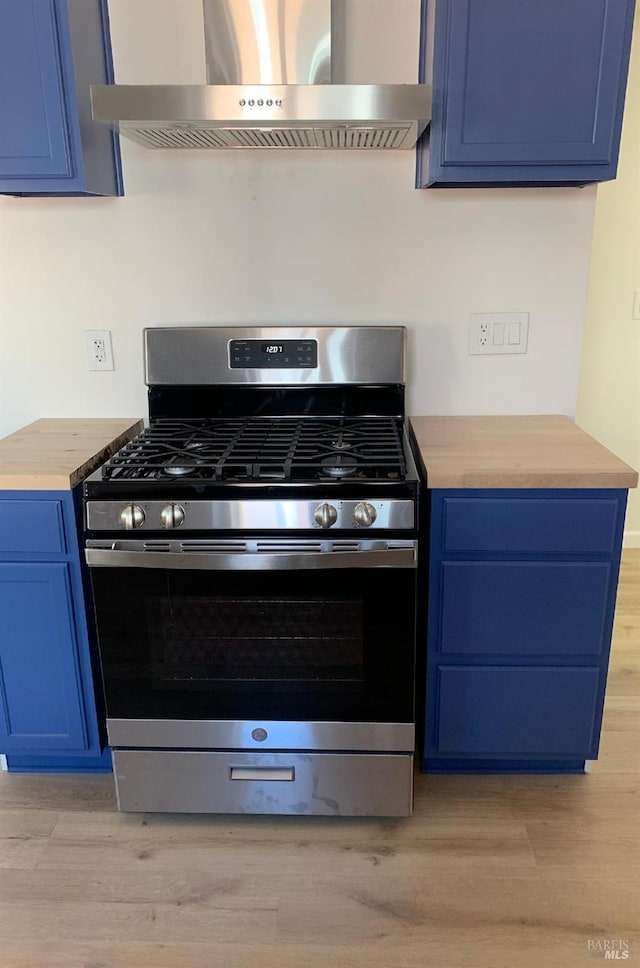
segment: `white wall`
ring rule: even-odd
[[[640,291],[640,20],[636,18],[622,137],[618,178],[598,188],[583,352],[577,414],[580,425],[633,466],[640,469],[640,320],[631,318],[635,290]],[[630,491],[625,533],[625,545],[640,547],[640,490]]]
[[[142,378],[141,331],[144,326],[183,323],[403,322],[410,327],[411,352],[409,405],[412,413],[575,413],[578,375],[595,195],[595,189],[414,191],[414,153],[152,152],[122,141],[127,196],[122,199],[0,199],[0,434],[41,416],[134,415],[147,412]],[[151,41],[139,42],[145,13],[167,7],[167,0],[110,0],[117,79],[121,82],[149,80]],[[468,357],[467,329],[470,312],[530,311],[529,353],[511,357]],[[201,69],[195,16],[177,21],[168,15],[155,18],[154,41],[167,54],[160,63],[186,80]],[[111,328],[116,366],[114,373],[88,373],[83,338],[84,328]],[[400,65],[407,69],[406,46],[389,30]],[[179,9],[195,14],[192,0]]]

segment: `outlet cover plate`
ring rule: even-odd
[[[111,336],[111,330],[86,330],[85,334],[88,369],[92,371],[114,370]]]
[[[528,346],[529,313],[519,312],[517,313],[475,313],[471,315],[469,330],[469,355],[499,355],[526,354]]]

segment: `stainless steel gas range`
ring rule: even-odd
[[[404,327],[155,328],[144,331],[150,426],[85,481],[86,559],[90,569],[119,809],[135,811],[404,816],[411,813],[414,736],[414,656],[419,480],[404,422]]]

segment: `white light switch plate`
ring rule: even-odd
[[[469,355],[491,355],[522,354],[527,353],[529,325],[529,313],[476,313],[471,315],[469,330]]]

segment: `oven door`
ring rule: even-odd
[[[272,541],[246,539],[239,541],[177,541],[94,540],[87,542],[86,559],[90,566],[105,689],[110,743],[115,746],[159,746],[171,748],[413,750],[413,682],[415,637],[416,549],[415,541]]]

